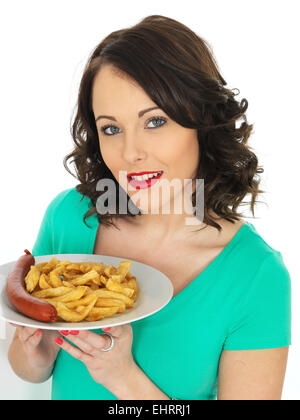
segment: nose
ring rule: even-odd
[[[138,138],[137,134],[132,134],[134,135],[128,136],[124,139],[122,154],[123,159],[127,161],[130,164],[137,162],[143,161],[146,158],[147,154],[146,150],[144,149],[142,140]]]

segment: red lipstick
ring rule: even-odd
[[[130,185],[139,190],[140,189],[145,189],[151,187],[156,184],[163,174],[163,171],[143,171],[145,172],[135,173],[131,173],[127,175],[128,183],[129,181]],[[155,176],[146,180],[137,180],[130,177],[132,176],[140,176],[146,174],[154,174],[152,173],[157,173],[159,174]]]
[[[144,171],[142,172],[136,172],[128,173],[127,177],[128,176],[140,176],[146,174],[150,174],[155,173],[162,172],[164,171]]]

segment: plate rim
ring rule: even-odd
[[[9,319],[10,317],[3,315],[2,300],[6,306],[5,299],[9,300],[5,291],[5,283],[0,286],[0,319],[6,322],[35,329],[54,330],[72,329],[81,330],[93,330],[122,325],[135,322],[155,314],[169,304],[173,297],[174,287],[171,281],[164,273],[152,266],[132,259],[98,254],[65,253],[64,253],[58,254],[51,254],[36,256],[34,257],[37,264],[42,259],[48,260],[54,257],[58,259],[63,258],[63,256],[74,257],[74,259],[79,255],[84,258],[87,258],[100,259],[104,257],[108,259],[111,258],[122,261],[129,261],[140,266],[140,268],[146,268],[151,271],[159,273],[164,279],[165,285],[168,289],[169,296],[161,305],[149,314],[139,316],[131,320],[127,319],[113,322],[114,317],[111,317],[111,322],[104,324],[106,317],[99,321],[89,322],[87,326],[87,321],[83,321],[76,323],[63,322],[45,323],[30,318],[20,312],[9,302],[11,306],[10,310],[12,310],[17,314],[27,319],[24,321],[17,321]],[[8,275],[1,270],[5,267],[10,267],[14,265],[17,260],[0,265],[0,275],[5,277]],[[32,322],[39,324],[34,326]],[[123,313],[119,314],[122,318]],[[82,260],[83,263],[88,260]],[[5,298],[3,298],[3,293]]]

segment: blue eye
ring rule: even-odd
[[[158,128],[166,124],[167,121],[166,118],[162,117],[152,117],[151,119],[147,120],[146,125],[149,123],[154,121],[154,127],[150,127],[150,129],[153,129]],[[118,129],[119,128],[113,125],[106,125],[102,127],[101,128],[101,132],[102,132],[107,136],[112,136],[119,133],[115,132],[114,133],[114,129]],[[113,129],[111,134],[109,134],[105,131],[109,128]],[[157,125],[157,122],[161,122],[161,121],[164,123],[158,123]]]
[[[103,126],[101,129],[101,133],[102,132],[105,134],[103,135],[111,136],[115,134],[116,133],[110,134],[108,134],[104,131],[109,128],[117,129],[118,128],[112,125],[105,125],[107,126]]]
[[[166,119],[164,118],[158,117],[154,117],[152,118],[146,122],[148,123],[149,121],[149,123],[154,121],[156,122],[161,121],[165,122],[163,124],[159,124],[154,127],[151,128],[157,128],[161,126],[165,125],[166,121]]]

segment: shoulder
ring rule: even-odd
[[[83,195],[76,190],[76,187],[72,188],[66,189],[57,194],[50,202],[47,208],[46,213],[47,218],[55,228],[59,228],[61,226],[65,228],[66,225],[71,226],[77,226],[83,223],[83,218],[86,212],[90,209],[91,205],[91,201],[89,197]],[[87,220],[94,220],[93,216]]]
[[[255,283],[258,289],[261,290],[265,289],[266,293],[269,299],[276,294],[280,294],[282,298],[285,295],[290,295],[291,283],[291,279],[289,271],[284,261],[282,254],[278,251],[269,252],[265,257],[258,269],[253,283]]]
[[[48,206],[47,211],[53,214],[57,215],[60,213],[65,212],[72,209],[76,209],[80,208],[82,210],[88,210],[89,206],[90,200],[87,196],[84,196],[76,190],[76,187],[70,188],[62,191],[55,196],[50,202]]]
[[[246,297],[258,293],[263,295],[275,293],[279,294],[284,290],[287,295],[290,291],[290,275],[281,252],[273,247],[260,233],[253,224],[248,222],[241,227],[232,240],[224,254],[227,257],[222,259],[222,263],[217,267],[219,276],[226,279],[226,288],[230,289],[232,294],[236,295],[237,301],[244,301]]]
[[[273,247],[268,241],[262,237],[253,224],[249,223],[243,227],[243,231],[239,241],[236,242],[237,251],[236,256],[236,267],[240,267],[237,278],[238,280],[237,284],[243,285],[247,290],[247,300],[252,299],[252,304],[257,305],[261,299],[261,305],[265,305],[272,300],[276,303],[276,299],[282,302],[285,298],[289,300],[291,291],[291,277],[281,252]]]
[[[236,262],[235,267],[245,268],[249,266],[258,268],[269,256],[269,260],[280,260],[281,253],[276,249],[261,235],[259,231],[252,223],[241,220],[238,221],[233,224],[225,220],[219,221],[218,222],[222,228],[222,233],[220,234],[215,230],[208,234],[204,241],[208,244],[211,244],[211,247],[216,246],[221,249],[228,248],[225,252],[229,251],[231,260],[230,262],[232,268],[232,262]]]
[[[69,188],[60,192],[50,201],[48,205],[42,221],[38,236],[32,251],[34,255],[44,255],[70,253],[81,253],[81,250],[85,243],[88,243],[90,235],[90,229],[97,219],[93,217],[87,219],[86,223],[84,221],[84,216],[91,206],[91,201],[87,196],[83,196],[74,188]]]
[[[74,188],[72,188],[66,189],[57,194],[51,201],[48,207],[52,209],[52,210],[56,210],[62,207],[64,207],[72,205],[78,202],[82,199],[87,199],[87,197],[83,196],[78,192],[77,191],[75,186]]]
[[[271,265],[279,266],[283,264],[282,253],[272,245],[268,240],[264,238],[256,227],[251,223],[247,222],[239,230],[234,241],[234,248],[236,248],[238,252],[236,254],[238,259],[240,259],[243,266],[248,266],[250,265],[258,269]]]

